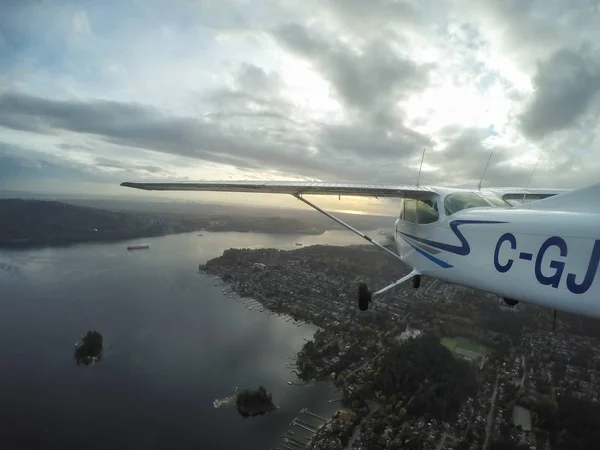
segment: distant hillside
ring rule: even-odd
[[[43,245],[56,245],[87,241],[107,241],[160,235],[188,231],[201,228],[202,224],[181,220],[174,220],[141,214],[133,214],[109,211],[51,201],[8,199],[0,201],[0,247]]]
[[[240,215],[235,211],[217,214],[207,211],[203,214],[194,214],[141,211],[112,211],[53,201],[14,199],[0,199],[0,247],[22,247],[46,245],[61,245],[78,242],[93,241],[111,241],[155,236],[200,230],[215,231],[255,232],[286,234],[320,234],[336,225],[333,221],[330,227],[293,217],[266,216],[262,214],[251,215]]]
[[[323,215],[307,207],[303,209],[297,209],[289,208],[285,199],[278,207],[268,206],[220,204],[201,202],[161,201],[130,201],[116,198],[111,200],[69,199],[51,199],[71,204],[92,207],[107,210],[134,213],[147,213],[190,218],[223,217],[246,219],[253,218],[260,218],[267,219],[275,217],[289,219],[296,219],[311,227],[330,230],[344,228]],[[330,211],[342,220],[346,221],[356,228],[363,230],[370,230],[393,227],[397,211],[391,207],[389,216],[383,216],[359,214],[353,214]]]

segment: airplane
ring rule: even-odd
[[[506,188],[489,188],[463,189],[414,185],[277,181],[201,181],[169,183],[123,182],[120,186],[153,191],[201,191],[285,194],[293,196],[410,267],[411,272],[393,283],[372,293],[364,282],[358,285],[358,306],[361,311],[367,310],[372,301],[398,285],[411,281],[414,288],[419,288],[422,276],[429,277],[491,293],[501,297],[508,306],[514,306],[521,302],[534,304],[553,309],[555,320],[557,310],[600,319],[600,282],[595,281],[600,259],[600,183],[576,189]],[[400,209],[394,228],[395,252],[306,199],[304,195],[362,196],[399,199]]]

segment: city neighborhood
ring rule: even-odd
[[[402,274],[403,267],[368,246],[312,246],[290,251],[267,249],[232,249],[201,266],[202,270],[221,277],[238,296],[254,298],[268,312],[289,315],[296,323],[311,322],[320,328],[298,354],[294,371],[302,381],[329,380],[341,396],[341,407],[334,416],[314,427],[309,446],[313,449],[524,449],[587,448],[585,442],[598,433],[594,424],[594,414],[600,411],[600,334],[592,324],[567,314],[558,315],[553,332],[551,312],[527,304],[510,307],[492,295],[434,280],[425,280],[421,287],[400,286],[363,313],[356,307],[356,286],[361,280],[374,287],[385,285]],[[285,437],[281,448],[303,448],[297,437]],[[425,379],[416,384],[405,378],[422,375]],[[409,364],[396,368],[390,357]],[[577,419],[565,417],[567,411],[576,411]]]

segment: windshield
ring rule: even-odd
[[[474,193],[468,192],[461,192],[459,193],[454,193],[447,196],[444,201],[444,204],[446,215],[451,215],[459,211],[470,208],[477,207],[491,207],[482,197]]]
[[[508,208],[514,206],[500,197],[493,194],[484,193],[486,194],[481,194],[485,199],[486,200],[494,206],[500,207],[504,207]]]

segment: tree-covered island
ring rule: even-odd
[[[98,331],[88,331],[81,341],[75,346],[74,357],[78,365],[81,363],[87,365],[100,359],[103,352],[103,337]]]
[[[256,390],[252,390],[248,389],[238,392],[237,397],[236,405],[239,412],[243,417],[262,415],[272,412],[276,407],[272,399],[272,395],[266,391],[266,390],[263,386],[259,386]]]

